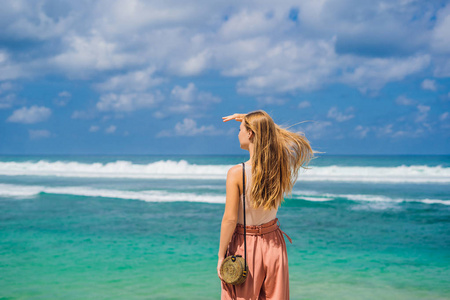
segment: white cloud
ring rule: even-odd
[[[46,130],[28,130],[30,139],[34,140],[39,139],[45,138],[49,138],[51,135],[50,131]]]
[[[393,133],[393,124],[387,124],[381,127],[378,127],[374,128],[377,133],[378,138],[379,137],[392,135]]]
[[[341,1],[298,1],[300,25],[304,26],[304,31],[317,36],[328,34],[334,34],[338,36],[338,43],[337,48],[340,53],[357,53],[363,56],[385,56],[391,54],[402,54],[416,51],[429,41],[427,27],[429,15],[435,12],[441,5],[419,5],[426,3],[406,0],[392,1],[382,1],[362,2],[357,0]]]
[[[147,90],[152,87],[159,85],[164,82],[164,79],[159,77],[155,77],[154,74],[156,70],[153,66],[143,70],[133,71],[121,75],[117,75],[110,78],[104,82],[96,85],[99,90],[106,91],[143,91]]]
[[[353,114],[348,114],[346,115],[338,111],[337,107],[331,107],[328,112],[327,117],[330,118],[334,119],[339,122],[343,122],[351,119],[355,117],[354,116]],[[350,107],[345,110],[347,111],[352,111],[353,109],[354,108]]]
[[[449,132],[448,129],[450,129],[450,123],[449,112],[445,112],[440,115],[439,116],[439,121],[441,122],[440,127],[448,132]],[[448,133],[447,134],[448,136]]]
[[[29,108],[23,107],[14,111],[12,115],[6,120],[9,122],[14,122],[18,123],[29,124],[41,122],[46,120],[50,117],[51,113],[50,109],[46,107],[33,105]]]
[[[162,119],[166,117],[166,115],[160,111],[157,111],[152,114],[153,116],[154,117],[158,119]]]
[[[218,103],[221,101],[220,98],[214,96],[210,93],[200,91],[199,92],[194,83],[189,83],[185,89],[180,86],[176,86],[172,89],[171,94],[172,98],[181,102],[190,103],[197,101],[203,103]]]
[[[57,106],[66,106],[69,102],[72,95],[68,92],[67,91],[63,91],[57,94],[59,98],[58,98],[53,101]]]
[[[4,109],[12,107],[15,102],[16,102],[16,98],[15,94],[9,94],[5,96],[0,96],[0,109]]]
[[[189,136],[210,135],[223,135],[225,131],[216,129],[213,125],[206,126],[204,125],[198,127],[196,121],[192,119],[186,118],[182,122],[178,122],[173,130],[163,130],[156,136],[160,137],[179,136]]]
[[[82,111],[76,110],[72,113],[71,118],[74,119],[84,119],[86,120],[95,118],[96,114],[95,112],[91,110],[92,111]]]
[[[408,98],[406,96],[400,95],[402,96],[398,96],[395,101],[397,103],[395,104],[406,106],[412,105],[416,104],[416,101]]]
[[[266,33],[274,31],[274,28],[282,26],[285,30],[288,25],[278,18],[268,14],[262,10],[250,10],[244,9],[238,12],[225,21],[219,30],[218,34],[226,40],[244,39],[250,37],[265,35]]]
[[[171,92],[171,96],[176,99],[181,101],[182,102],[193,102],[196,89],[195,85],[193,83],[189,83],[187,87],[183,88],[179,86],[174,87],[172,91]]]
[[[298,104],[298,108],[301,109],[306,108],[311,106],[311,103],[308,101],[303,101]]]
[[[105,133],[111,134],[115,132],[117,128],[115,125],[110,125],[109,127],[105,129]]]
[[[100,128],[100,127],[95,125],[91,125],[89,129],[89,132],[97,132]]]
[[[187,76],[198,75],[204,71],[209,67],[210,67],[210,60],[212,59],[212,55],[210,51],[209,50],[205,50],[195,55],[191,57],[190,57],[185,61],[180,63],[177,70],[179,75]]]
[[[418,127],[416,130],[412,130],[408,125],[408,128],[397,130],[394,129],[394,124],[387,124],[382,126],[370,126],[366,127],[362,126],[357,126],[356,130],[360,135],[361,138],[366,136],[366,133],[370,131],[375,133],[377,138],[386,138],[384,137],[393,138],[403,138],[401,137],[417,138],[424,131]]]
[[[57,55],[49,60],[50,65],[63,70],[68,73],[71,77],[80,78],[84,78],[94,71],[104,71],[118,69],[135,64],[140,59],[128,53],[119,51],[118,41],[109,41],[106,36],[94,30],[86,36],[68,35],[62,39],[66,42],[68,49],[64,52]]]
[[[370,90],[377,90],[384,86],[387,83],[401,80],[410,75],[422,70],[430,64],[430,55],[417,55],[404,58],[378,58],[368,59],[358,58],[359,62],[355,64],[351,71],[344,72],[341,80],[345,83],[358,87],[362,92],[366,92]]]
[[[446,56],[438,56],[440,57],[435,57],[434,62],[435,67],[433,75],[437,77],[450,77],[450,59]]]
[[[19,102],[16,96],[13,92],[16,88],[15,85],[10,82],[4,82],[0,84],[0,109],[6,109],[11,107]]]
[[[271,96],[261,96],[263,97],[258,97],[256,98],[259,105],[263,106],[264,105],[281,105],[285,104],[288,100],[289,99],[279,97]]]
[[[419,105],[417,106],[418,112],[415,121],[417,123],[419,123],[425,121],[428,115],[429,109],[430,111],[430,106],[423,105]]]
[[[402,128],[398,129],[394,129],[394,124],[387,124],[383,126],[370,126],[370,131],[375,132],[378,138],[386,137],[393,138],[417,138],[422,137],[426,134],[425,129],[429,132],[433,131],[429,123],[421,123],[419,127],[414,127],[409,123],[400,123],[395,126],[397,127],[402,126]]]
[[[446,6],[439,9],[434,15],[436,16],[435,25],[431,32],[430,47],[433,53],[434,69],[433,75],[437,77],[450,77],[450,61],[449,57],[450,53],[450,5],[447,4]]]
[[[177,123],[175,127],[175,131],[176,135],[192,136],[201,134],[202,135],[214,135],[216,134],[214,126],[205,126],[197,127],[197,125],[195,121],[191,119],[185,118],[182,123]]]
[[[65,97],[70,98],[72,95],[67,91],[63,91],[57,94],[59,95],[57,96],[61,97]]]
[[[8,53],[4,51],[0,51],[0,64],[5,64],[8,60],[8,55],[9,57]]]
[[[359,125],[355,127],[355,131],[357,132],[357,136],[360,138],[363,138],[367,136],[367,134],[370,130],[370,128],[369,127],[365,127],[361,125]]]
[[[399,137],[418,138],[423,137],[429,133],[433,133],[433,127],[428,123],[424,122],[420,124],[420,126],[414,128],[409,126],[406,127],[405,130],[399,130],[393,133],[391,137]]]
[[[190,83],[184,88],[180,86],[176,86],[172,89],[169,101],[166,101],[165,106],[162,110],[156,113],[161,117],[165,116],[168,113],[194,113],[198,114],[203,112],[213,104],[221,102],[221,99],[208,92],[199,91],[194,83]]]
[[[231,4],[227,2],[201,1],[190,2],[174,0],[169,2],[108,0],[89,2],[62,2],[57,4],[44,0],[31,3],[16,1],[4,4],[0,13],[1,38],[7,40],[13,37],[26,42],[40,42],[16,57],[9,49],[0,50],[0,80],[14,79],[51,73],[62,74],[72,78],[102,78],[96,88],[118,94],[151,93],[148,88],[170,80],[172,76],[192,76],[208,72],[235,77],[239,80],[237,90],[241,93],[262,96],[270,95],[279,98],[277,94],[314,90],[330,83],[344,83],[358,88],[364,92],[381,89],[387,83],[401,80],[410,75],[420,72],[432,63],[438,76],[450,75],[449,44],[450,6],[416,1],[377,1],[369,3],[353,0],[343,2],[321,1],[242,1]],[[298,17],[294,22],[288,17],[292,8],[298,8]],[[430,16],[436,16],[436,21],[430,23]]]
[[[417,137],[423,134],[423,129],[419,128],[418,128],[414,131],[408,131],[400,130],[392,133],[391,136],[395,138],[396,137],[410,137],[412,138]]]
[[[247,41],[240,41],[234,45],[230,45],[233,49],[222,48],[224,64],[224,75],[244,77],[237,85],[238,92],[248,94],[282,93],[299,90],[304,90],[308,91],[316,89],[325,83],[330,82],[330,77],[339,66],[338,59],[334,50],[334,39],[313,41],[299,39],[295,41],[288,40],[277,42],[273,42],[264,37]]]
[[[434,80],[426,79],[421,83],[421,85],[422,89],[427,90],[435,91],[437,90],[436,83]]]
[[[401,138],[405,137],[412,138],[418,138],[424,134],[424,130],[421,128],[412,128],[409,124],[404,128],[398,130],[394,129],[394,124],[387,124],[382,126],[369,126],[357,125],[354,130],[354,136],[361,139],[365,138],[369,132],[373,132],[378,138]],[[429,130],[431,128],[426,128]]]
[[[60,36],[69,29],[75,27],[75,17],[82,17],[77,14],[69,14],[69,11],[82,8],[82,6],[73,5],[70,3],[61,3],[57,5],[48,1],[37,2],[15,1],[10,3],[6,2],[2,5],[3,13],[0,15],[3,22],[2,27],[4,31],[7,35],[13,35],[22,40],[29,38],[40,41]]]
[[[432,36],[432,47],[435,52],[449,54],[450,52],[450,5],[446,6],[437,12],[436,24],[433,29]]]
[[[142,108],[153,108],[161,99],[161,94],[139,93],[128,93],[122,94],[110,93],[101,96],[99,102],[97,102],[96,106],[99,111],[109,111],[126,112],[130,112]]]
[[[332,123],[328,121],[314,121],[313,123],[309,124],[305,127],[302,127],[301,133],[302,132],[304,132],[307,137],[311,136],[311,138],[316,139],[318,139],[329,134],[331,132],[328,128],[332,126]]]
[[[2,94],[13,89],[14,86],[13,85],[11,82],[4,82],[0,84],[0,94]]]
[[[9,80],[13,80],[18,78],[25,77],[28,75],[26,71],[23,70],[23,66],[15,62],[10,59],[10,54],[5,51],[0,49],[0,81]]]

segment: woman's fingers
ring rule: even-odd
[[[221,277],[220,272],[220,268],[222,263],[224,259],[219,259],[218,261],[217,270],[218,276],[222,281],[223,279]]]
[[[234,120],[241,122],[242,122],[245,115],[246,114],[241,114],[235,113],[235,114],[224,117],[222,117],[224,123],[225,122],[235,119]]]
[[[225,122],[235,119],[237,114],[232,114],[234,115],[225,116],[227,117],[222,117],[223,121],[224,122]]]

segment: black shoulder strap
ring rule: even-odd
[[[245,196],[246,192],[245,183],[245,164],[244,162],[242,163],[243,169],[243,209],[244,235],[244,243],[245,261],[245,270],[247,270],[247,255],[246,236],[246,219],[245,200]]]

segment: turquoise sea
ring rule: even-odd
[[[220,299],[220,282],[215,273],[221,221],[225,198],[225,179],[228,168],[249,158],[245,156],[0,156],[0,299]],[[288,247],[291,299],[450,299],[450,156],[337,156],[323,155],[312,161],[308,170],[302,170],[292,194],[287,197],[278,214],[282,228],[294,241]]]

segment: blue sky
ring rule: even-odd
[[[330,154],[450,154],[450,1],[223,1],[38,1],[0,1],[0,154],[243,154],[237,140],[238,122],[223,123],[221,117],[234,113],[262,109],[271,114],[276,122],[286,126],[305,121],[293,128],[304,133],[315,149]]]

